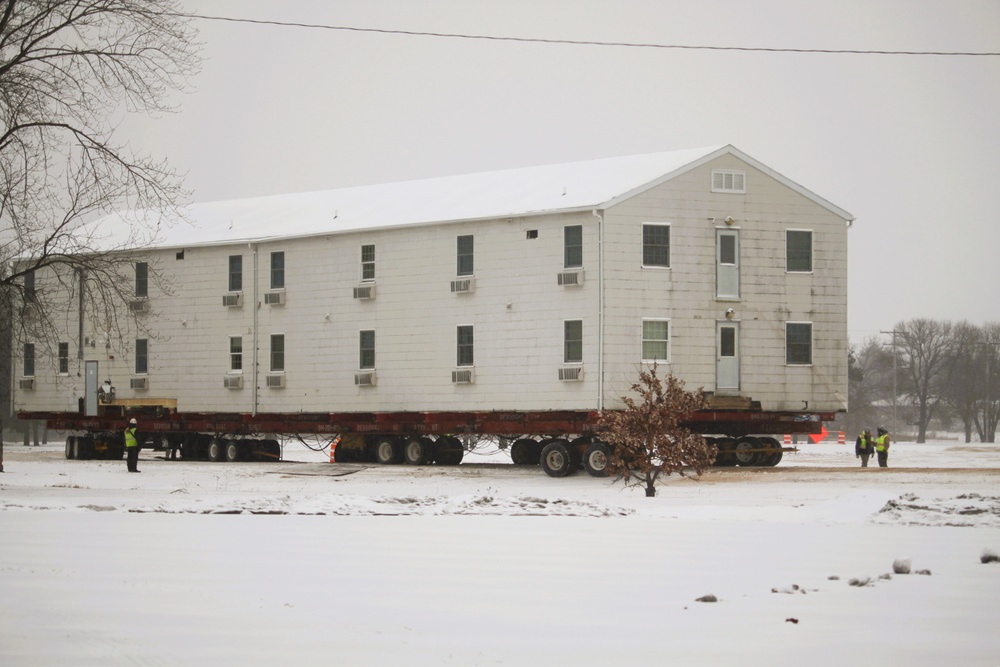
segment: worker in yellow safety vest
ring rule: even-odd
[[[861,467],[867,467],[869,458],[873,452],[875,443],[869,428],[865,429],[861,435],[857,438],[855,447],[856,457],[861,459]]]
[[[875,441],[875,448],[878,460],[879,466],[883,468],[887,467],[887,459],[890,446],[890,437],[888,431],[883,427],[879,427],[877,431],[878,435]]]
[[[137,425],[136,419],[132,418],[129,423],[124,436],[127,455],[127,466],[128,472],[142,472],[137,469],[138,456],[140,448],[136,435]]]

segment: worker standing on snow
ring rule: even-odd
[[[878,432],[878,436],[875,441],[875,448],[877,455],[879,466],[883,468],[887,467],[887,460],[890,443],[890,437],[888,432],[885,428],[880,426],[877,431]]]
[[[127,454],[127,466],[128,472],[142,472],[137,469],[138,455],[140,447],[136,437],[137,423],[136,419],[132,418],[129,422],[128,427],[125,432],[125,442]]]
[[[867,467],[869,458],[873,451],[875,446],[875,442],[871,434],[870,429],[866,428],[861,435],[858,436],[855,447],[856,457],[861,459],[861,467]]]

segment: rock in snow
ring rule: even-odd
[[[696,601],[701,602],[717,602],[718,598],[713,594],[708,594],[696,599]]]
[[[981,557],[981,562],[985,564],[985,563],[996,562],[1000,562],[1000,555],[995,551],[991,549],[987,548],[982,551]]]
[[[907,558],[905,559],[898,559],[894,560],[893,565],[893,572],[896,574],[909,574],[911,571],[911,559]]]

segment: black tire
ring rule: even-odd
[[[756,438],[745,436],[738,439],[734,448],[734,452],[738,465],[743,467],[752,466],[760,466],[762,461],[761,451],[762,443]]]
[[[429,463],[433,460],[432,453],[433,443],[428,437],[415,436],[409,438],[403,446],[404,461],[408,464],[413,465],[425,465]]]
[[[574,459],[570,451],[570,444],[564,440],[552,440],[542,448],[540,459],[540,464],[547,475],[551,477],[563,477],[568,475],[575,471]]]
[[[440,465],[460,465],[463,459],[465,451],[461,442],[458,438],[451,436],[443,436],[437,440],[436,446],[437,450],[435,457],[436,463]]]
[[[65,446],[65,457],[67,460],[71,460],[75,458],[76,454],[76,436],[67,436]]]
[[[773,467],[779,464],[783,457],[782,445],[777,439],[770,437],[761,437],[759,439],[765,447],[769,448],[770,452],[766,461],[762,464],[771,467]]]
[[[734,454],[734,450],[736,442],[732,438],[724,437],[716,439],[714,443],[718,450],[716,460],[714,465],[718,467],[731,467],[736,465],[736,459]]]
[[[207,457],[210,462],[218,462],[224,460],[225,441],[220,438],[212,437],[207,444]]]
[[[511,446],[510,452],[512,461],[515,465],[537,465],[539,460],[540,453],[537,449],[537,441],[530,439],[517,439]]]
[[[600,441],[594,441],[585,450],[583,456],[583,466],[589,475],[596,477],[603,477],[607,476],[607,460],[611,452],[610,447],[606,444]]]
[[[224,446],[224,454],[226,462],[237,462],[244,458],[243,453],[244,448],[242,442],[235,440],[226,440]]]
[[[76,440],[74,458],[78,460],[87,460],[92,458],[92,437],[88,436],[83,437],[78,437]]]
[[[402,462],[403,458],[402,445],[395,437],[380,437],[375,440],[373,446],[373,451],[376,463],[385,464],[397,464]]]

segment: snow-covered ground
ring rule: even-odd
[[[1000,665],[1000,562],[981,562],[983,554],[1000,553],[1000,445],[955,443],[894,444],[888,469],[858,469],[852,445],[802,445],[776,468],[713,470],[697,481],[672,477],[660,485],[656,499],[583,474],[551,480],[537,468],[512,467],[504,453],[473,454],[459,468],[328,464],[328,454],[288,444],[284,462],[221,464],[163,460],[162,453],[142,451],[139,476],[126,473],[124,461],[66,461],[59,441],[39,447],[6,443],[0,485],[0,665],[757,665]],[[896,559],[909,559],[914,573],[887,575]]]

